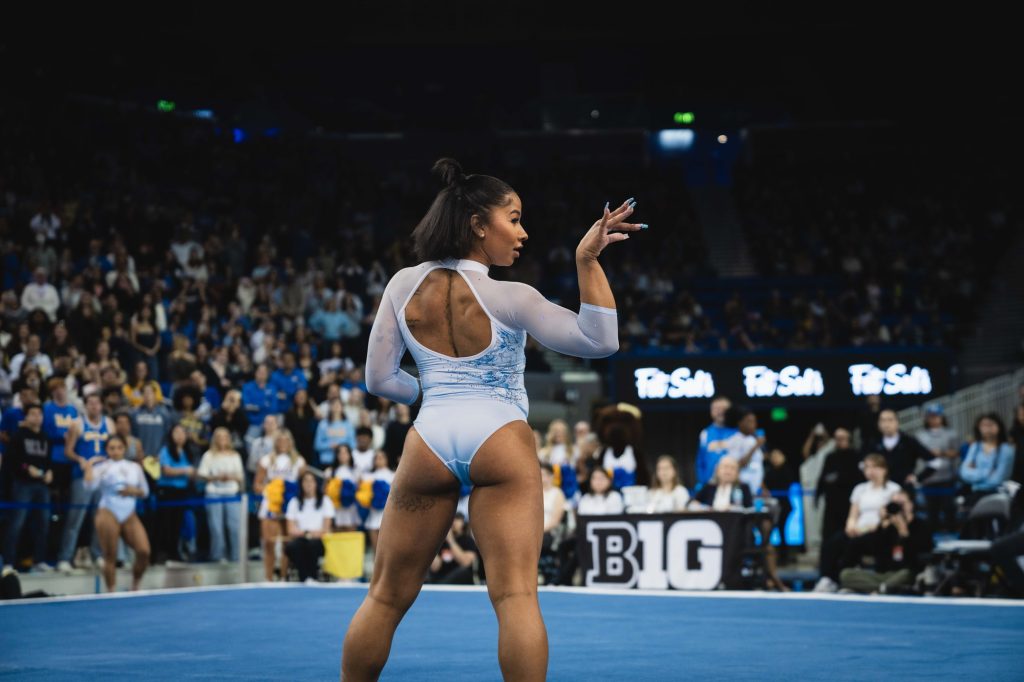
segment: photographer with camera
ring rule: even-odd
[[[840,584],[842,588],[862,593],[888,593],[908,591],[922,567],[921,558],[932,549],[932,537],[925,521],[915,518],[913,492],[903,489],[893,494],[891,499],[880,511],[881,521],[876,531],[852,540],[844,553],[842,564],[848,566],[840,573]],[[865,555],[874,555],[874,569],[865,569],[857,566]]]

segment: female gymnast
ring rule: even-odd
[[[551,303],[529,285],[490,279],[489,266],[512,266],[526,240],[521,199],[507,183],[487,175],[465,175],[456,161],[442,158],[433,167],[445,185],[412,235],[420,264],[397,272],[386,287],[370,335],[365,378],[370,393],[409,405],[423,395],[419,414],[408,434],[383,516],[370,591],[349,625],[343,648],[341,678],[349,682],[377,679],[386,663],[395,629],[419,593],[430,564],[451,526],[462,484],[474,486],[469,501],[470,517],[487,576],[487,589],[499,623],[498,659],[505,680],[543,680],[548,662],[547,637],[537,598],[537,571],[543,531],[542,480],[533,433],[527,423],[528,403],[523,380],[526,333],[557,352],[591,358],[607,357],[618,349],[618,323],[613,294],[597,258],[604,248],[647,226],[625,222],[637,204],[631,199],[611,211],[608,205],[575,249],[581,301],[579,314]],[[399,368],[408,347],[418,368],[419,380]]]
[[[142,467],[137,463],[124,458],[127,447],[124,437],[114,434],[107,439],[106,446],[107,459],[96,457],[83,461],[84,484],[87,489],[100,489],[101,496],[95,518],[95,527],[104,559],[103,572],[107,590],[114,593],[116,586],[116,565],[119,540],[123,538],[134,551],[132,590],[138,590],[144,573],[148,566],[151,549],[146,531],[136,512],[137,499],[148,497],[150,492]]]

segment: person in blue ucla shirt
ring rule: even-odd
[[[287,350],[282,357],[282,366],[275,370],[270,378],[270,382],[276,391],[277,399],[277,411],[282,413],[289,410],[293,401],[295,393],[300,389],[308,389],[307,379],[302,370],[297,367],[296,359],[293,352]]]
[[[71,507],[68,512],[58,555],[58,570],[70,572],[80,529],[88,516],[90,529],[95,509],[86,506],[98,504],[100,493],[98,489],[90,489],[85,485],[82,465],[89,459],[106,456],[106,442],[114,432],[114,424],[103,412],[103,404],[99,392],[94,392],[85,397],[85,414],[79,417],[67,432],[65,443],[65,454],[72,462],[70,497]],[[93,532],[90,551],[94,561],[101,556],[97,536]]]
[[[277,394],[275,387],[269,382],[270,371],[265,363],[261,363],[256,369],[254,380],[244,383],[242,391],[242,400],[250,426],[245,438],[249,442],[260,435],[260,429],[266,416],[279,414]]]
[[[43,407],[43,413],[44,417],[43,426],[44,431],[51,441],[51,451],[53,464],[70,466],[71,461],[65,454],[65,442],[67,432],[79,417],[79,413],[76,407],[67,401],[67,388],[63,377],[55,377],[48,382],[51,399],[46,402]]]
[[[726,440],[737,432],[735,428],[725,426],[725,416],[727,411],[731,406],[731,402],[726,396],[717,396],[712,399],[710,409],[711,423],[700,432],[699,443],[696,459],[696,478],[695,483],[697,488],[708,483],[714,475],[719,460],[726,452]]]

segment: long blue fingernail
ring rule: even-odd
[[[634,200],[629,204],[629,208],[635,208],[637,204],[638,203]]]
[[[643,230],[648,229],[649,225],[647,224],[640,224],[640,229]]]
[[[606,201],[604,208],[606,211],[609,207],[610,202]]]
[[[635,198],[634,197],[630,197],[630,198],[626,200],[626,203],[634,202],[635,200]]]

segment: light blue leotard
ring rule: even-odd
[[[609,356],[618,349],[617,310],[583,303],[578,314],[546,300],[537,290],[523,283],[496,281],[488,277],[488,267],[473,260],[429,261],[397,272],[386,287],[370,335],[365,378],[370,393],[409,405],[416,401],[420,389],[415,378],[399,368],[407,347],[417,365],[424,398],[414,426],[426,444],[463,485],[472,485],[469,468],[474,455],[487,438],[505,424],[527,418],[529,406],[523,378],[525,366],[524,348],[527,332],[551,350],[579,357],[596,358]],[[491,321],[492,341],[483,351],[467,357],[452,357],[431,350],[416,341],[405,320],[406,306],[427,275],[438,267],[457,271],[465,280]]]

